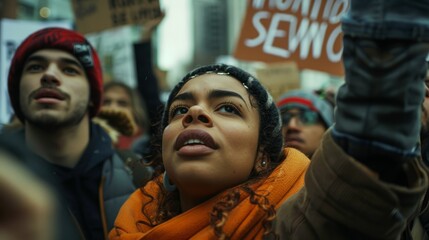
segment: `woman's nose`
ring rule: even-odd
[[[192,124],[197,124],[199,123],[208,126],[213,126],[213,123],[211,118],[201,106],[196,105],[191,107],[190,107],[188,111],[182,121],[183,126],[188,126]]]

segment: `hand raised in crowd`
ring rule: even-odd
[[[163,12],[161,12],[159,16],[159,17],[152,19],[149,20],[143,24],[142,25],[141,37],[140,39],[142,42],[149,41],[151,38],[153,32],[156,28],[161,22],[164,18],[165,17],[165,13]]]
[[[0,239],[5,240],[49,240],[54,238],[54,212],[56,204],[52,193],[46,185],[32,173],[19,164],[12,155],[0,150],[0,157],[1,161],[0,176]]]

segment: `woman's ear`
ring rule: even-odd
[[[258,173],[262,171],[264,171],[268,168],[269,162],[268,156],[263,151],[259,151],[255,163],[254,170]]]

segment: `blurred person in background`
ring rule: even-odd
[[[137,91],[124,83],[116,81],[110,81],[104,85],[104,95],[101,109],[93,121],[99,124],[108,133],[112,140],[113,145],[117,153],[125,163],[127,167],[131,169],[133,176],[133,182],[135,186],[140,186],[145,184],[152,176],[152,168],[145,165],[144,155],[148,150],[150,146],[150,135],[146,132],[149,128],[147,121],[147,112],[141,103],[141,99]],[[140,143],[136,146],[136,142]]]
[[[160,111],[163,105],[160,99],[158,80],[154,71],[152,49],[152,36],[157,27],[162,21],[164,17],[164,12],[159,17],[150,20],[141,25],[141,33],[139,41],[133,44],[134,52],[134,58],[136,66],[137,85],[134,89],[119,80],[114,80],[109,82],[104,85],[104,93],[102,106],[99,117],[104,118],[115,118],[112,114],[118,114],[123,113],[128,117],[128,121],[117,127],[119,133],[114,143],[116,148],[122,150],[130,150],[143,156],[148,152],[150,136],[153,132],[153,124],[159,121]],[[113,120],[113,125],[117,126]]]
[[[98,117],[110,119],[108,117],[114,118],[114,116],[110,116],[116,114],[124,114],[123,118],[124,118],[123,122],[117,125],[120,134],[114,143],[114,145],[117,149],[124,150],[128,150],[132,148],[132,144],[136,139],[145,135],[147,130],[149,127],[147,111],[141,98],[136,90],[122,82],[116,81],[110,81],[104,85],[104,92],[102,104]],[[112,120],[111,123],[116,125]]]
[[[282,119],[282,132],[286,146],[298,149],[310,158],[319,146],[325,132],[333,123],[334,114],[333,113],[333,106],[327,101],[312,91],[306,90],[292,90],[282,95],[277,103]]]

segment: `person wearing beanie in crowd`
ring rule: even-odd
[[[229,65],[217,64],[200,67],[187,74],[172,90],[162,116],[161,127],[163,134],[154,136],[153,152],[151,162],[156,170],[154,179],[133,194],[123,206],[115,223],[115,228],[110,232],[109,239],[228,239],[259,239],[272,223],[276,206],[299,190],[303,184],[305,170],[308,166],[309,162],[303,154],[293,149],[282,150],[281,123],[277,108],[270,95],[254,77],[240,69]],[[282,161],[285,155],[289,156],[291,161]],[[291,171],[288,178],[286,171]]]
[[[102,75],[99,59],[94,49],[82,35],[70,30],[59,28],[46,28],[33,33],[25,39],[17,49],[11,63],[8,79],[8,90],[10,99],[14,112],[23,124],[24,128],[16,133],[39,158],[39,164],[45,166],[53,176],[54,181],[59,184],[73,219],[77,222],[83,238],[88,239],[106,239],[121,205],[135,189],[129,171],[113,149],[110,137],[100,127],[91,121],[100,108],[102,96]]]
[[[309,90],[292,90],[282,95],[277,103],[277,107],[279,108],[282,120],[282,132],[286,146],[298,149],[310,158],[314,153],[318,147],[326,130],[333,124],[333,106],[328,102]]]

